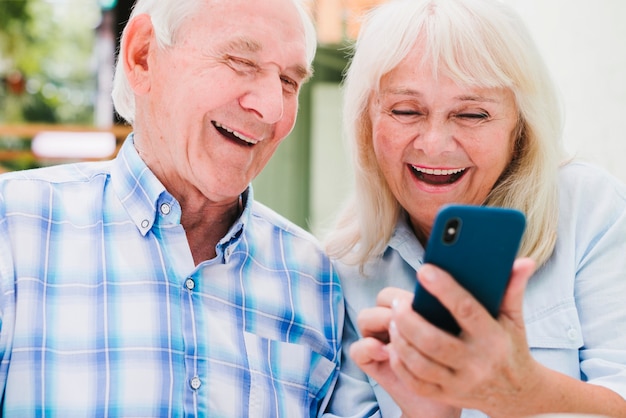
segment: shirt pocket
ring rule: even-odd
[[[545,366],[563,373],[580,380],[579,350],[584,344],[582,329],[574,299],[568,299],[556,303],[548,307],[533,311],[526,317],[526,329],[528,345],[534,358]]]
[[[320,392],[326,388],[326,384],[336,370],[336,364],[313,350],[309,346],[268,339],[248,332],[244,332],[244,338],[250,375],[250,393],[249,404],[250,416],[287,416],[291,417],[315,415],[312,411],[317,411],[318,402],[322,399],[324,394]]]

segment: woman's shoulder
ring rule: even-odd
[[[559,171],[559,186],[561,202],[569,205],[576,204],[591,208],[597,205],[600,200],[610,202],[613,208],[617,210],[617,207],[626,206],[626,183],[607,171],[605,168],[583,161],[571,161],[561,167]]]
[[[621,180],[604,168],[598,165],[583,161],[573,160],[563,165],[559,171],[559,186],[561,191],[566,193],[572,197],[576,197],[581,194],[585,195],[587,199],[594,199],[609,195],[626,202],[626,184]]]
[[[604,168],[587,162],[573,161],[562,166],[559,173],[559,234],[561,238],[569,233],[574,233],[580,239],[585,236],[596,237],[599,232],[608,230],[617,222],[626,222],[626,184]]]

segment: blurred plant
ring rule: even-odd
[[[52,2],[41,0],[10,0],[0,2],[0,76],[3,82],[0,88],[0,123],[40,122],[55,123],[92,123],[96,77],[93,53],[95,30],[101,16],[97,1],[67,0],[60,2]]]
[[[0,0],[0,124],[39,123],[92,124],[94,119],[94,108],[98,68],[95,53],[96,28],[102,19],[102,11],[97,0]],[[26,149],[31,145],[25,138],[0,137],[0,149],[12,151]],[[4,164],[11,169],[29,168],[35,162],[18,160]]]

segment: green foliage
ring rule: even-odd
[[[57,123],[91,123],[93,119],[93,110],[96,85],[96,72],[94,57],[95,29],[101,18],[101,12],[96,1],[76,0],[66,0],[62,2],[51,2],[43,0],[0,0],[0,77],[4,81],[19,73],[25,80],[23,92],[16,92],[5,82],[0,86],[0,107],[4,109],[0,114],[0,123],[42,122]]]
[[[17,40],[19,33],[19,24],[27,22],[31,19],[27,9],[28,0],[9,0],[7,1],[0,1],[0,28],[3,28],[0,32],[0,45],[3,51],[8,49],[12,44],[11,40]]]
[[[38,0],[0,0],[0,124],[38,123],[93,124],[97,74],[95,54],[96,29],[102,18],[102,13],[98,0],[66,0],[60,1]],[[11,161],[0,162],[5,169],[14,170],[34,167],[37,163],[29,153],[20,152],[30,149],[30,138],[0,137],[0,150],[17,151],[19,156]]]

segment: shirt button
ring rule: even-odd
[[[141,225],[143,228],[147,228],[149,226],[150,222],[148,220],[144,219],[141,223]]]
[[[575,328],[570,328],[567,333],[568,337],[570,340],[574,340],[577,338],[578,334]]]
[[[171,212],[171,208],[169,204],[168,203],[164,203],[160,205],[160,210],[163,215],[167,215]]]
[[[189,278],[185,281],[185,285],[188,290],[193,290],[195,287],[195,283],[193,279]]]
[[[190,384],[192,388],[192,389],[196,390],[200,388],[201,384],[201,379],[200,381],[199,377],[196,376],[191,379]]]

